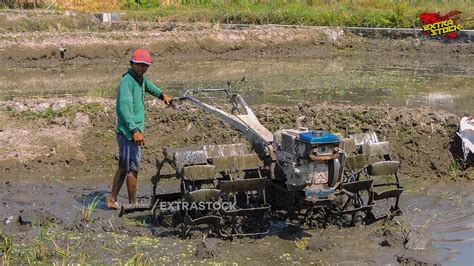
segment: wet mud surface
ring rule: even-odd
[[[264,263],[291,263],[312,264],[316,263],[373,264],[433,264],[437,263],[465,265],[472,261],[472,244],[473,198],[470,192],[472,186],[442,182],[416,182],[409,185],[408,191],[402,198],[401,204],[404,215],[389,221],[380,221],[374,224],[351,227],[342,227],[331,225],[324,229],[320,228],[311,229],[287,223],[283,220],[273,219],[270,234],[261,239],[237,238],[230,240],[222,240],[197,230],[193,230],[189,239],[181,241],[178,231],[171,228],[154,225],[148,212],[118,218],[116,211],[106,210],[103,197],[109,189],[106,181],[83,176],[81,180],[64,178],[52,181],[38,178],[20,183],[2,180],[0,197],[2,214],[7,214],[2,220],[4,237],[11,233],[15,246],[12,256],[16,262],[29,260],[37,262],[79,262],[124,263],[128,262],[157,263],[235,262],[241,264]],[[87,204],[97,197],[100,202],[88,222],[84,221],[78,209],[83,204]],[[140,192],[146,192],[145,186],[142,182]],[[34,195],[37,200],[32,200],[30,195]],[[125,194],[120,199],[125,200]]]
[[[359,38],[339,29],[262,26],[254,27],[229,27],[218,25],[137,24],[133,23],[101,25],[82,17],[64,19],[63,31],[47,21],[59,19],[54,15],[40,19],[40,23],[21,14],[1,14],[0,57],[5,68],[0,71],[0,142],[0,258],[15,263],[51,262],[62,263],[160,263],[235,262],[241,264],[411,264],[470,264],[473,260],[473,168],[464,169],[457,159],[460,150],[454,134],[462,113],[472,115],[472,65],[473,47],[471,43],[446,43],[416,39],[393,40]],[[106,210],[104,199],[109,193],[113,174],[117,166],[117,147],[115,136],[114,89],[131,51],[138,46],[145,46],[153,51],[158,67],[151,73],[175,95],[189,88],[217,86],[246,77],[238,89],[248,99],[262,124],[273,132],[281,128],[292,128],[298,116],[305,114],[307,127],[348,134],[375,131],[381,138],[390,142],[394,159],[401,161],[401,179],[406,188],[400,203],[403,215],[392,220],[351,227],[333,225],[312,229],[295,225],[278,218],[272,219],[270,235],[257,239],[249,238],[219,239],[199,231],[193,232],[190,239],[181,240],[176,229],[156,225],[147,211],[119,218],[116,211]],[[161,102],[147,98],[147,116],[141,173],[139,177],[139,195],[145,200],[151,193],[151,177],[156,173],[155,160],[162,157],[162,147],[183,147],[196,144],[248,143],[242,136],[208,114],[188,105],[175,109],[165,107]],[[58,52],[61,47],[68,49],[63,60]],[[124,188],[118,200],[126,202],[126,192]],[[26,20],[23,28],[17,28],[15,22]],[[103,67],[103,63],[121,67]],[[381,203],[378,210],[389,208]],[[330,88],[338,92],[326,93]]]
[[[401,162],[402,181],[408,188],[401,201],[403,215],[390,221],[352,227],[330,225],[326,228],[308,229],[274,217],[270,234],[261,239],[241,238],[222,240],[201,231],[193,231],[190,240],[181,240],[176,229],[156,225],[148,212],[133,214],[119,218],[116,211],[106,210],[104,198],[109,194],[112,176],[117,164],[114,122],[113,101],[103,98],[72,97],[7,101],[2,103],[2,142],[6,143],[0,163],[1,179],[0,209],[4,239],[10,234],[16,246],[12,255],[13,260],[123,263],[133,261],[155,263],[199,262],[276,263],[352,263],[372,264],[395,263],[462,263],[473,260],[468,250],[472,248],[472,172],[454,167],[455,159],[450,149],[454,146],[453,137],[459,118],[456,114],[432,109],[381,106],[369,107],[365,106],[328,104],[316,106],[303,103],[290,107],[266,105],[254,106],[256,113],[263,125],[273,131],[283,127],[293,127],[296,116],[307,115],[306,123],[309,127],[347,134],[374,131],[391,143],[393,156]],[[143,164],[143,170],[139,175],[139,195],[145,197],[152,194],[150,178],[155,174],[155,159],[162,157],[161,148],[165,146],[180,147],[197,144],[246,142],[242,137],[208,114],[187,105],[181,105],[179,109],[166,108],[158,101],[147,101],[148,112]],[[19,145],[20,141],[9,137],[11,132],[25,132],[21,142],[28,141],[37,145],[36,149]],[[98,204],[87,220],[83,218],[84,210],[94,202]],[[126,192],[122,190],[120,201],[126,202]],[[73,109],[78,104],[89,107],[81,110]],[[41,116],[45,111],[53,113],[46,117]],[[48,132],[46,138],[40,132]],[[381,209],[389,208],[380,204]]]

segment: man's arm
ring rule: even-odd
[[[150,81],[149,80],[145,78],[145,90],[149,93],[158,98],[164,101],[164,103],[168,105],[171,101],[171,99],[169,96],[162,92],[160,88],[159,88]]]
[[[145,79],[145,91],[149,93],[154,96],[160,98],[161,100],[163,95],[161,89],[159,88],[154,84],[146,78]]]

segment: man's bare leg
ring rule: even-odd
[[[117,208],[116,204],[118,195],[123,184],[127,173],[125,172],[123,168],[119,166],[114,177],[113,181],[112,190],[110,195],[107,200],[107,207],[110,209],[117,209]]]
[[[127,186],[129,199],[129,203],[131,204],[135,204],[137,201],[137,178],[138,172],[132,170],[127,173]]]

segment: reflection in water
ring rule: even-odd
[[[188,89],[199,88],[224,87],[227,81],[237,81],[245,77],[245,81],[236,86],[240,93],[247,97],[250,104],[266,103],[287,104],[302,101],[352,103],[372,105],[383,104],[398,106],[430,106],[459,111],[472,111],[474,107],[474,91],[471,87],[474,82],[474,72],[469,62],[456,62],[441,65],[405,59],[380,60],[378,56],[369,57],[321,59],[266,59],[250,61],[210,61],[195,63],[188,62],[180,63],[157,63],[149,69],[149,77],[171,94],[177,95]],[[117,84],[127,65],[109,67],[98,66],[66,67],[59,69],[14,69],[0,70],[0,98],[6,99],[16,96],[25,96],[84,95],[106,97],[114,97]]]
[[[415,193],[406,195],[403,200],[405,205],[404,216],[408,219],[410,226],[417,230],[429,233],[433,243],[433,247],[443,251],[439,255],[443,262],[452,265],[471,265],[474,260],[474,255],[472,252],[474,249],[474,197],[472,193],[472,186],[468,184],[464,185],[455,183],[445,184],[439,183],[423,186],[421,190]]]

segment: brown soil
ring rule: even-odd
[[[67,168],[71,171],[80,172],[89,171],[111,173],[116,169],[117,149],[115,138],[115,116],[112,100],[85,98],[51,99],[22,100],[3,102],[2,121],[3,127],[0,137],[5,144],[0,161],[0,172],[12,172],[45,169],[51,170]],[[312,128],[340,132],[344,135],[369,131],[373,131],[390,142],[396,159],[401,161],[401,172],[403,176],[426,178],[464,176],[470,178],[467,173],[461,172],[455,163],[453,153],[455,146],[454,138],[459,116],[445,111],[417,108],[378,106],[369,107],[326,104],[313,105],[302,103],[297,106],[286,107],[256,106],[255,111],[262,124],[273,132],[281,128],[293,128],[296,117],[305,114],[308,126]],[[164,107],[161,101],[148,101],[148,108],[142,166],[145,172],[152,172],[155,168],[155,159],[162,157],[162,148],[167,146],[180,147],[204,143],[225,143],[246,142],[242,135],[228,127],[209,114],[190,106],[183,105],[184,110],[176,110]],[[62,108],[79,103],[99,102],[102,109],[84,124],[77,121],[82,116],[58,117],[49,119],[37,118],[30,122],[24,123],[25,119],[31,119],[31,110],[51,106],[60,101],[64,101]]]

